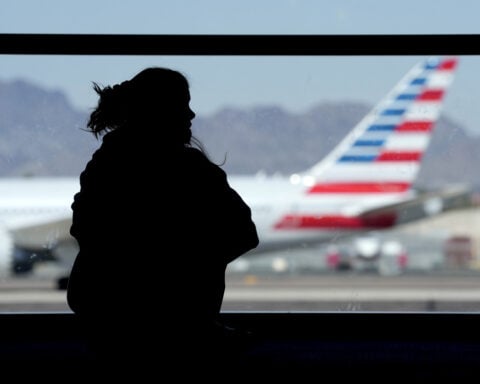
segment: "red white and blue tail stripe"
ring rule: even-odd
[[[418,174],[422,158],[428,146],[448,88],[452,81],[458,60],[454,57],[442,58],[432,57],[413,67],[372,111],[367,114],[352,130],[323,160],[304,172],[290,176],[290,183],[299,195],[289,206],[285,201],[285,211],[274,221],[272,239],[276,236],[298,239],[301,230],[302,241],[315,240],[322,236],[326,239],[331,239],[343,234],[349,234],[367,230],[385,229],[407,220],[404,215],[406,207],[421,203],[412,187]]]
[[[430,58],[411,69],[407,74],[393,89],[352,131],[324,160],[302,175],[303,181],[310,180],[308,194],[353,194],[367,197],[368,195],[389,197],[404,195],[409,191],[418,173],[422,157],[430,141],[432,131],[438,119],[447,88],[451,84],[457,64],[457,58]]]

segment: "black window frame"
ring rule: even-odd
[[[261,351],[266,357],[261,363],[269,362],[273,368],[295,358],[294,366],[303,369],[310,364],[313,373],[318,374],[318,364],[324,363],[343,369],[345,361],[349,359],[364,369],[363,373],[370,374],[380,363],[400,361],[424,373],[425,364],[441,377],[451,368],[470,369],[476,374],[480,357],[480,337],[477,332],[480,313],[464,312],[434,313],[382,312],[235,312],[222,313],[228,324],[252,330],[263,344]],[[480,55],[480,34],[393,35],[160,35],[48,34],[0,34],[0,55],[176,55],[283,56],[454,55]],[[0,313],[0,324],[9,331],[0,335],[0,356],[3,361],[16,362],[35,361],[43,365],[55,361],[70,362],[85,358],[83,338],[72,313],[55,312],[51,313]],[[300,351],[296,355],[290,351]]]
[[[2,33],[0,37],[0,54],[57,55],[216,55],[251,55],[260,56],[289,55],[300,56],[304,55],[337,56],[350,55],[355,56],[378,55],[480,55],[480,34],[406,34],[320,35],[289,35],[285,34],[253,35],[160,34],[156,35],[150,34],[34,34]]]

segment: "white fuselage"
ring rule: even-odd
[[[366,194],[362,195],[354,194],[310,194],[307,186],[292,183],[290,178],[279,176],[266,177],[262,176],[235,176],[228,177],[230,184],[243,198],[252,210],[253,219],[256,225],[260,240],[259,247],[249,253],[256,253],[272,249],[292,246],[301,246],[305,243],[322,242],[366,230],[360,227],[355,228],[343,225],[336,225],[328,226],[321,220],[324,218],[352,220],[365,210],[370,209],[399,201],[398,193],[390,195]],[[290,227],[278,225],[287,217],[293,215],[299,217],[312,217],[322,224],[314,225],[310,227],[294,224]]]

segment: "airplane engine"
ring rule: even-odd
[[[356,256],[362,259],[370,261],[378,259],[380,255],[381,251],[381,242],[376,236],[363,236],[359,237],[354,240],[354,251]]]
[[[14,261],[13,263],[14,247],[13,240],[11,234],[4,228],[0,226],[0,279],[7,278],[13,274]]]

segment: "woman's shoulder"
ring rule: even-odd
[[[204,159],[202,160],[207,160],[207,158],[205,154],[200,150],[198,148],[192,147],[185,147],[184,150],[185,155],[193,158]]]
[[[201,173],[210,173],[213,177],[215,174],[218,178],[220,176],[224,177],[225,173],[221,167],[210,160],[207,155],[200,150],[192,147],[185,148],[185,157],[187,160],[186,166],[191,169],[195,169]]]
[[[184,157],[193,164],[195,164],[201,166],[215,166],[215,164],[211,162],[209,158],[200,150],[196,148],[192,147],[186,147],[183,152],[184,153]]]

